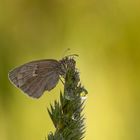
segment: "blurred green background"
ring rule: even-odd
[[[51,94],[45,94],[40,99],[36,100],[29,98],[9,82],[7,75],[8,71],[19,65],[32,60],[47,58],[61,59],[63,56],[66,49],[71,47],[71,51],[66,54],[75,53],[81,55],[77,60],[77,66],[80,70],[82,84],[88,89],[89,93],[84,112],[86,117],[86,130],[85,140],[140,140],[140,0],[79,0],[75,1],[53,0],[0,0],[0,140],[44,140],[45,136],[54,128],[46,109],[53,100],[58,98],[60,89],[63,89],[62,84],[60,82],[55,89],[51,91]]]

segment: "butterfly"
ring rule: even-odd
[[[74,58],[70,56],[67,56],[62,59],[63,60],[48,59],[38,60],[29,62],[22,65],[12,70],[8,73],[9,80],[18,88],[31,97],[36,98],[37,98],[41,97],[44,92],[45,91],[49,91],[53,89],[57,84],[60,78],[60,77],[64,77],[68,69],[68,68],[75,67],[75,62]]]

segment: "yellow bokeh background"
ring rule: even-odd
[[[80,56],[77,59],[77,66],[79,69],[82,83],[89,92],[84,112],[86,119],[86,132],[84,140],[140,140],[140,0],[70,0],[72,1],[57,0],[0,0],[0,140],[44,140],[48,133],[55,130],[47,112],[47,108],[54,100],[59,98],[59,93],[63,88],[61,81],[50,93],[46,92],[40,99],[35,100],[28,97],[10,83],[7,76],[9,70],[24,63],[32,60],[48,58],[61,59],[64,55],[76,53]],[[64,52],[68,47],[72,51],[66,53]]]

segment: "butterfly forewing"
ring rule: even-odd
[[[47,60],[42,60],[34,61],[27,63],[21,66],[16,68],[9,72],[9,78],[12,83],[17,87],[19,88],[30,96],[35,98],[39,98],[43,93],[46,90],[50,91],[50,90],[54,88],[58,82],[59,78],[59,63],[57,60],[49,59],[45,59]]]

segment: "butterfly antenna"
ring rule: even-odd
[[[80,56],[76,54],[72,54],[66,55],[66,53],[72,49],[68,48],[64,51],[64,52],[62,56],[64,56],[61,58],[67,58],[72,57],[73,58],[78,57]]]
[[[65,58],[72,58],[79,57],[79,55],[75,54],[71,54],[64,57]]]
[[[63,53],[62,58],[66,56],[66,53],[70,51],[70,48],[67,48]]]

